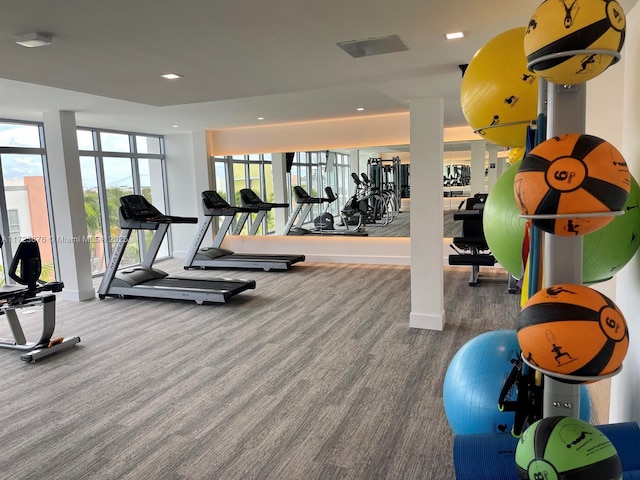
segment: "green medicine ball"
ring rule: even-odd
[[[629,196],[623,208],[624,214],[617,217],[605,227],[584,236],[583,275],[583,283],[596,283],[609,279],[629,262],[640,246],[640,187],[632,175]],[[483,221],[484,231],[487,242],[497,260],[509,273],[518,278],[522,277],[522,246],[526,221],[522,218],[513,193],[513,183],[521,161],[516,161],[497,180],[489,194],[484,208]]]
[[[524,432],[517,444],[515,458],[519,480],[622,480],[622,467],[620,459],[614,446],[602,432],[584,421],[571,417],[558,416],[545,418],[534,423]]]

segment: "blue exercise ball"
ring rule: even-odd
[[[446,418],[455,434],[498,433],[508,433],[512,430],[515,416],[514,412],[498,410],[499,396],[505,382],[513,367],[513,361],[520,357],[520,349],[517,338],[516,330],[497,330],[484,333],[472,339],[460,348],[451,361],[446,371],[443,388],[443,401]],[[588,391],[585,386],[580,386],[581,399],[580,418],[588,422],[591,415],[591,404]]]

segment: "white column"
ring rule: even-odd
[[[410,100],[410,142],[412,186],[411,197],[412,208],[410,213],[411,229],[411,304],[410,327],[437,330],[443,330],[445,320],[443,283],[443,258],[442,254],[443,230],[443,187],[442,182],[444,110],[442,98],[437,97]]]
[[[285,153],[271,153],[272,163],[272,170],[274,193],[274,203],[291,203],[291,195],[287,193],[286,170],[286,158]],[[275,217],[275,232],[282,232],[288,219],[288,210],[283,208],[277,208],[273,210]]]
[[[637,314],[640,310],[640,259],[638,252],[634,257],[616,276],[616,303],[623,313],[628,324],[630,340],[628,353],[623,363],[622,372],[614,377],[611,382],[610,414],[609,423],[632,421],[640,421],[640,352],[640,318]],[[636,60],[640,54],[640,8],[636,5],[626,17],[627,25],[625,45],[623,53],[624,71],[624,89],[622,139],[622,152],[633,176],[636,180],[640,179],[640,159],[637,154],[640,150],[640,137],[637,132],[640,128],[640,92],[637,81],[640,71],[640,65]],[[609,89],[620,87],[613,85],[609,85]]]
[[[199,217],[202,213],[201,192],[211,188],[211,184],[206,143],[206,136],[204,131],[198,131],[189,133],[166,135],[165,140],[168,197],[171,203],[167,208],[167,212],[173,215]],[[197,224],[177,224],[170,227],[169,235],[171,235],[174,257],[183,258],[189,250],[197,231]]]
[[[488,158],[488,192],[490,192],[497,179],[499,175],[498,170],[498,151],[501,147],[491,144],[487,144]],[[472,176],[473,179],[473,173]]]
[[[471,196],[477,193],[486,193],[485,180],[485,169],[487,142],[484,140],[475,140],[470,142],[471,146],[471,171],[470,192]]]
[[[67,300],[80,301],[94,298],[95,292],[92,282],[90,246],[88,242],[73,240],[87,237],[86,214],[84,208],[84,198],[77,140],[77,132],[74,113],[66,111],[52,111],[43,114],[52,202],[55,224],[61,281],[66,285],[60,297]]]
[[[500,177],[508,167],[506,160],[504,157],[499,157],[496,163],[496,179]]]
[[[360,173],[360,150],[355,149],[350,151],[350,172],[354,172],[358,174]],[[356,190],[356,186],[354,182],[350,180],[350,187],[349,189],[350,195],[354,195]],[[366,162],[365,164],[365,170],[366,168]]]

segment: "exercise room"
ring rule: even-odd
[[[152,2],[3,2],[0,85],[0,413],[5,420],[0,457],[0,479],[350,479],[507,480],[552,478],[629,480],[640,477],[639,324],[640,170],[638,137],[640,12],[635,0],[595,0],[481,3],[462,0],[437,5],[415,0],[395,4],[352,2],[194,2],[158,5]]]

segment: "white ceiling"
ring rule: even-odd
[[[486,41],[505,30],[526,24],[539,2],[512,0],[181,0],[0,0],[0,119],[41,120],[43,111],[62,110],[75,111],[77,125],[160,134],[194,130],[231,128],[267,123],[293,122],[407,111],[409,99],[427,96],[444,97],[446,126],[466,125],[459,103],[460,69]],[[390,35],[399,34],[409,51],[354,59],[337,46],[338,42]],[[54,44],[39,48],[26,48],[14,44],[12,36],[34,32],[53,34]],[[467,36],[463,40],[445,41],[445,32],[463,30]],[[185,77],[176,81],[166,81],[158,75],[174,71]],[[625,9],[631,8],[636,0],[621,1]],[[366,111],[355,112],[361,105]]]

